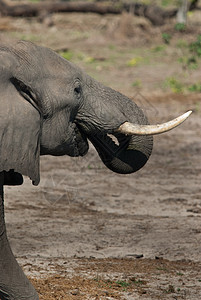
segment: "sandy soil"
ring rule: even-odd
[[[149,93],[141,91],[135,96],[135,100],[143,107],[152,123],[166,121],[189,109],[193,109],[193,115],[183,125],[171,132],[155,137],[153,154],[145,167],[135,174],[124,176],[112,173],[103,166],[92,146],[85,158],[53,157],[41,157],[41,184],[34,188],[26,177],[23,186],[5,188],[5,197],[7,230],[12,249],[20,264],[37,289],[41,299],[182,299],[201,300],[201,160],[201,117],[200,94],[188,95],[170,95],[156,94],[153,88]],[[117,82],[110,85],[119,85],[119,89],[130,96],[130,92],[117,76]],[[83,46],[80,38],[72,41],[83,49],[88,47],[93,39]],[[154,66],[150,66],[148,74],[144,71],[145,80],[149,81],[150,74],[154,72]],[[24,24],[25,20],[17,20],[12,26],[18,27]],[[130,74],[124,71],[123,80],[129,79]],[[111,78],[115,82],[116,73],[112,68]],[[58,41],[59,46],[65,44],[60,37]],[[37,33],[37,23],[32,25]],[[31,29],[29,20],[26,30]],[[46,45],[56,44],[55,40]],[[0,38],[6,38],[4,32]],[[103,20],[101,26],[106,26]],[[44,27],[44,32],[50,30]]]

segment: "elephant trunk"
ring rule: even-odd
[[[135,172],[144,166],[148,159],[151,153],[153,145],[153,138],[150,136],[139,136],[135,135],[129,136],[125,136],[121,134],[115,134],[116,140],[119,143],[115,143],[109,135],[101,136],[97,135],[91,136],[89,138],[95,147],[101,159],[106,166],[113,171],[117,173],[123,174],[127,174]]]
[[[139,107],[130,99],[120,93],[115,91],[112,89],[102,86],[98,83],[94,88],[94,98],[92,92],[88,95],[87,99],[80,108],[76,117],[76,122],[81,131],[85,133],[96,149],[102,161],[108,168],[117,173],[125,174],[132,173],[142,168],[147,161],[151,153],[153,145],[153,141],[152,136],[127,135],[116,130],[126,122],[130,122],[134,124],[144,125],[148,124],[147,118]]]

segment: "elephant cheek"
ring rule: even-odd
[[[75,135],[74,128],[70,125],[72,124],[67,124],[65,119],[65,122],[61,122],[60,118],[52,118],[54,119],[45,120],[43,124],[42,129],[40,148],[40,154],[43,155],[64,155],[72,152],[73,150],[72,149],[74,145]]]
[[[88,150],[88,144],[86,136],[80,131],[74,123],[70,122],[71,123],[66,123],[66,119],[63,127],[63,123],[53,124],[52,122],[48,122],[44,124],[42,132],[41,141],[40,154],[43,155],[47,155],[47,154],[56,156],[63,155],[68,155],[73,157],[82,156],[86,154]]]

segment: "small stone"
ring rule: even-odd
[[[163,257],[157,256],[155,256],[155,259],[158,260],[163,260]]]
[[[74,295],[79,295],[80,293],[79,289],[75,289],[71,291],[71,294]]]
[[[173,293],[175,293],[175,289],[173,285],[169,285],[168,290],[168,292]]]
[[[103,294],[107,296],[109,295],[109,292],[106,290],[105,290],[101,292],[103,293]]]

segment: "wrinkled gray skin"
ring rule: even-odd
[[[11,46],[0,46],[0,298],[20,300],[27,299],[38,299],[37,293],[29,282],[18,265],[11,251],[6,235],[6,229],[4,219],[3,196],[3,184],[9,184],[13,185],[22,183],[22,174],[29,176],[35,186],[39,183],[39,155],[60,155],[81,156],[85,155],[88,149],[88,139],[92,142],[104,164],[114,172],[125,174],[135,172],[145,164],[151,154],[152,146],[152,137],[142,136],[125,136],[114,132],[120,125],[126,121],[139,124],[147,124],[147,119],[135,103],[126,97],[110,88],[104,86],[90,77],[75,65],[67,61],[49,49],[37,46],[28,42],[19,42]],[[115,144],[107,134],[113,134],[119,141]]]

